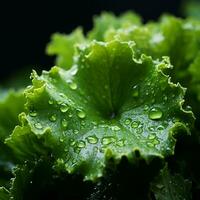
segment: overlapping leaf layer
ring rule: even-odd
[[[152,22],[142,25],[140,18],[136,15],[129,12],[119,17],[104,12],[100,17],[95,18],[94,27],[85,37],[81,29],[77,29],[71,35],[55,34],[47,48],[47,54],[56,55],[56,66],[49,71],[43,71],[40,76],[33,70],[32,77],[32,85],[26,88],[24,92],[25,97],[20,93],[12,93],[6,98],[2,95],[3,103],[0,102],[0,123],[1,145],[6,148],[9,155],[5,160],[10,164],[9,173],[14,164],[18,164],[15,169],[12,180],[9,186],[7,181],[11,175],[3,179],[8,189],[0,188],[0,195],[1,199],[10,199],[20,200],[29,198],[38,199],[43,195],[46,199],[50,193],[56,199],[78,198],[83,199],[121,199],[124,195],[122,191],[129,192],[120,186],[123,182],[113,181],[116,173],[123,175],[124,163],[142,175],[140,169],[148,169],[144,179],[146,195],[138,197],[135,193],[132,197],[137,199],[148,198],[163,199],[161,198],[189,199],[190,182],[183,177],[189,178],[181,170],[173,174],[170,164],[170,159],[174,156],[177,140],[184,137],[189,137],[193,128],[194,118],[191,108],[184,106],[185,89],[178,82],[187,87],[186,100],[187,105],[191,105],[198,121],[199,117],[200,81],[199,76],[200,22],[196,20],[184,20],[169,16],[163,16],[159,22]],[[71,188],[69,182],[80,185],[78,197],[73,189],[69,189],[68,193],[58,189],[57,184],[62,189],[64,184]],[[180,190],[178,183],[185,183],[185,188]],[[143,187],[142,182],[137,178],[139,184],[138,191]],[[159,171],[169,161],[169,167]],[[35,191],[33,197],[28,196],[31,191]],[[167,197],[168,189],[172,193]],[[178,158],[178,163],[185,161]],[[170,185],[173,181],[173,191]],[[100,192],[94,189],[100,187]],[[114,190],[116,194],[110,195]],[[0,164],[5,161],[2,158]],[[112,189],[118,187],[123,189]],[[129,181],[134,185],[134,181]],[[14,100],[15,104],[10,103]]]

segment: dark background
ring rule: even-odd
[[[92,18],[94,14],[99,14],[101,11],[106,10],[111,11],[117,14],[127,10],[133,10],[140,14],[144,19],[144,21],[151,19],[156,19],[164,12],[168,12],[176,15],[177,16],[181,16],[180,11],[181,0],[71,0],[73,1],[66,0],[64,3],[57,1],[42,3],[36,3],[36,1],[28,1],[21,3],[19,1],[15,1],[15,3],[7,1],[6,5],[1,5],[1,12],[0,35],[1,44],[0,61],[0,83],[9,77],[14,76],[19,69],[30,66],[35,69],[49,69],[53,64],[53,58],[49,57],[45,55],[45,47],[50,38],[50,35],[55,32],[64,32],[68,33],[78,26],[83,26],[85,31],[89,30],[92,26]]]

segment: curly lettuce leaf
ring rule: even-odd
[[[81,43],[85,41],[85,39],[81,28],[78,28],[75,30],[70,34],[69,35],[57,33],[53,34],[50,42],[47,46],[46,51],[48,55],[55,55],[56,57],[56,59],[55,64],[59,66],[60,67],[67,69],[70,68],[73,62],[73,57],[75,53],[75,46],[77,43]]]
[[[188,88],[186,99],[187,103],[192,106],[196,116],[199,118],[199,102],[198,98],[199,94],[199,84],[197,84],[198,74],[200,67],[198,63],[198,60],[200,48],[200,23],[198,20],[190,19],[185,19],[185,20],[166,15],[161,18],[159,22],[148,23],[142,26],[134,26],[124,29],[126,28],[115,30],[107,31],[105,39],[106,41],[110,41],[114,38],[123,41],[134,41],[136,44],[137,51],[139,54],[144,53],[151,56],[155,59],[160,59],[164,56],[169,56],[171,62],[174,67],[168,74],[172,77],[172,80],[176,82],[180,82],[183,86]]]
[[[103,12],[101,15],[94,18],[94,26],[92,30],[88,33],[88,37],[90,40],[94,40],[103,41],[105,36],[105,34],[109,29],[113,29],[115,30],[121,28],[126,28],[133,25],[133,24],[138,25],[142,24],[141,23],[141,18],[136,14],[132,12],[127,12],[117,17],[114,14],[106,12]]]
[[[179,174],[171,174],[168,168],[168,167],[165,166],[164,169],[162,169],[159,175],[160,176],[157,176],[152,184],[152,190],[155,196],[155,199],[158,200],[183,200],[183,199],[187,200],[191,200],[191,183],[189,180],[185,179]]]
[[[0,187],[0,199],[3,200],[8,200],[9,198],[9,191],[3,187]]]
[[[54,167],[58,170],[64,170],[70,173],[77,173],[82,174],[85,180],[90,180],[94,181],[103,176],[104,172],[111,158],[115,163],[119,163],[122,157],[126,156],[130,162],[134,162],[138,156],[149,162],[154,158],[162,159],[167,156],[173,154],[176,141],[175,137],[179,134],[189,133],[189,128],[193,121],[193,116],[191,112],[183,110],[182,106],[184,99],[185,90],[178,84],[173,84],[168,76],[163,73],[164,69],[172,68],[167,58],[165,58],[161,61],[153,61],[151,57],[146,56],[142,54],[139,59],[134,58],[135,52],[133,43],[129,43],[116,41],[112,41],[108,43],[94,42],[84,47],[81,45],[79,49],[79,55],[75,60],[77,61],[69,71],[54,66],[49,72],[44,71],[40,77],[35,72],[32,74],[33,80],[33,86],[25,91],[27,101],[26,106],[26,112],[20,115],[20,119],[21,125],[16,127],[9,139],[6,142],[16,153],[20,159],[32,159],[42,155],[51,155],[55,160]]]
[[[13,167],[13,163],[15,160],[15,158],[11,149],[6,145],[4,143],[5,138],[9,136],[16,125],[19,123],[18,118],[18,114],[22,112],[24,109],[25,98],[24,98],[22,90],[16,91],[11,90],[7,91],[3,90],[0,90],[0,175],[1,173],[0,180],[0,185],[2,185],[7,184],[7,183],[11,176],[12,176],[11,171]]]
[[[122,28],[117,30],[107,31],[105,40],[107,41],[111,40],[116,37],[124,41],[134,41],[136,44],[139,52],[150,55],[154,58],[160,58],[163,56],[169,56],[172,63],[175,67],[175,70],[179,71],[179,68],[183,69],[188,66],[189,62],[190,64],[196,56],[199,50],[200,34],[200,22],[193,20],[184,20],[171,16],[163,15],[159,22],[153,22],[155,23],[150,22],[145,25],[141,26],[136,26],[134,25],[127,28]]]
[[[18,123],[18,114],[22,112],[24,109],[25,99],[23,94],[23,90],[14,91],[12,90],[4,91],[6,90],[0,90],[0,133],[0,140],[2,140],[10,134],[14,128]]]

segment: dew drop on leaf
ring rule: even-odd
[[[85,112],[81,111],[78,112],[78,117],[82,119],[84,119],[86,116]]]
[[[69,116],[71,118],[73,116],[72,113],[69,113],[68,117]]]
[[[117,131],[121,130],[122,129],[118,126],[114,126],[113,125],[112,130]]]
[[[77,147],[80,148],[84,148],[86,145],[84,141],[80,141],[77,143]]]
[[[154,147],[154,144],[149,142],[146,144],[150,147]]]
[[[96,144],[98,142],[98,138],[95,136],[88,136],[87,139],[88,143],[92,144]]]
[[[69,84],[69,85],[72,90],[76,90],[77,88],[77,84],[73,82]]]
[[[131,123],[131,127],[134,128],[138,128],[139,124],[139,122],[138,121],[134,121]]]
[[[103,137],[102,139],[102,143],[103,145],[107,145],[112,143],[116,140],[115,139],[114,137]]]
[[[155,139],[155,135],[151,135],[153,134],[149,135],[149,137],[148,137],[150,140]]]
[[[163,113],[162,112],[159,108],[152,108],[149,112],[148,116],[149,116],[150,119],[155,120],[162,118]]]
[[[130,120],[129,118],[125,120],[125,125],[129,125],[131,122],[131,118]]]
[[[53,116],[50,116],[49,120],[52,122],[55,122],[57,118],[55,114],[51,115]]]
[[[74,139],[71,139],[70,142],[70,146],[74,146],[76,143]]]
[[[62,127],[65,128],[68,126],[68,123],[65,118],[64,120],[63,118],[62,123]]]
[[[147,105],[144,106],[144,111],[147,111],[149,108],[149,106]]]
[[[118,140],[116,144],[118,145],[116,146],[123,147],[125,145],[124,142],[124,140],[122,139],[120,140]]]
[[[137,130],[136,128],[136,133],[139,134],[141,134],[143,131],[142,125],[141,128],[140,126]]]
[[[135,98],[139,96],[139,91],[138,86],[135,86],[133,87],[132,96]]]
[[[161,131],[164,130],[164,127],[161,125],[157,127],[157,130]]]
[[[147,128],[149,129],[147,130],[151,131],[151,132],[155,130],[153,126],[151,126]]]
[[[68,105],[64,104],[61,104],[60,111],[64,113],[68,111],[69,109]]]
[[[39,123],[35,123],[34,126],[38,129],[42,129],[43,128],[41,124],[38,122]]]
[[[51,105],[53,104],[53,100],[50,99],[48,102],[50,106]]]
[[[35,111],[30,111],[29,115],[32,117],[36,117],[37,116],[37,112]]]

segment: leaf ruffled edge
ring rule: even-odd
[[[42,134],[35,134],[34,131],[26,118],[25,112],[20,115],[20,120],[23,126],[17,126],[14,131],[16,133],[12,135],[7,141],[11,147],[12,146],[17,155],[23,159],[29,157],[37,157],[41,153],[46,155],[51,152],[51,149],[59,146],[59,142],[55,140],[55,139],[52,135],[52,131],[48,127],[44,130]],[[108,160],[114,158],[116,165],[121,161],[121,157],[125,156],[131,161],[136,158],[138,154],[142,156],[149,164],[154,157],[159,157],[164,160],[164,156],[160,155],[144,155],[138,149],[134,149],[130,152],[121,156],[113,155],[112,151],[108,150],[106,153],[106,159]],[[175,147],[176,140],[174,137],[178,131],[179,133],[183,130],[189,134],[189,129],[188,125],[185,125],[179,122],[177,122],[171,129],[169,135],[173,142]],[[185,89],[180,86],[180,84],[173,84],[170,79],[169,75],[165,75],[163,71],[167,68],[171,68],[170,64],[166,65],[159,65],[157,69],[160,73],[168,79],[168,83],[170,87],[174,87],[179,88],[182,97],[182,99],[185,93]],[[35,92],[39,94],[43,89],[45,83],[38,79],[38,75],[35,73],[33,73],[33,83],[35,86]],[[180,114],[184,114],[189,119],[193,118],[193,115],[191,111],[185,111],[182,106],[185,100],[179,101],[180,110]],[[141,63],[145,57],[143,54],[141,59],[138,59],[135,61]],[[170,152],[170,154],[174,154],[174,147]],[[97,179],[93,176],[85,179]],[[27,151],[24,155],[24,149],[22,149],[26,147]],[[74,170],[68,170],[68,172],[73,173]],[[54,72],[59,71],[59,67],[56,71],[53,67]],[[25,145],[21,147],[22,142]],[[29,148],[27,149],[26,145],[28,144]],[[36,140],[38,144],[34,144]],[[166,59],[165,62],[169,62]],[[100,176],[103,176],[102,172]],[[78,169],[75,170],[77,172]],[[25,137],[23,136],[28,135]],[[132,43],[131,46],[132,49]]]

